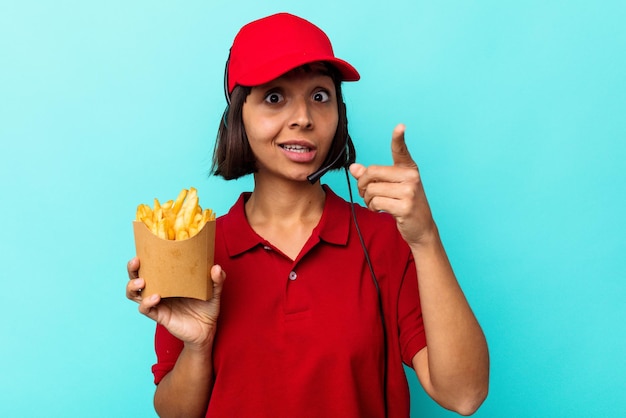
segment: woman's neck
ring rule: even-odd
[[[248,222],[255,232],[271,243],[292,259],[297,256],[321,218],[325,201],[325,193],[319,182],[313,185],[301,182],[274,182],[270,183],[256,182],[254,190],[244,206]]]
[[[251,225],[254,219],[279,222],[283,221],[289,223],[309,220],[313,218],[317,221],[321,217],[325,200],[325,193],[320,183],[312,184],[300,182],[255,182],[255,189],[246,203],[246,214]]]

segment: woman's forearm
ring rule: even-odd
[[[161,381],[158,385],[155,393],[154,402],[155,409],[160,417],[205,417],[213,384],[212,355],[212,347],[197,348],[185,345],[174,367]]]
[[[487,394],[489,378],[489,356],[485,337],[459,285],[437,232],[430,239],[412,249],[418,274],[421,305],[428,346],[424,353],[418,354],[414,360],[414,366],[422,383],[433,398],[443,405],[464,414],[472,413],[482,402]]]

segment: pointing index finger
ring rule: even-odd
[[[391,149],[394,166],[417,167],[409,152],[405,142],[404,133],[406,128],[404,124],[398,124],[394,129],[392,135]]]

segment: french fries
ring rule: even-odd
[[[215,215],[211,209],[202,209],[199,204],[199,200],[196,188],[190,187],[190,190],[185,189],[181,190],[176,200],[170,200],[162,204],[155,198],[153,208],[146,204],[141,204],[137,206],[136,219],[144,223],[154,234],[163,239],[170,240],[182,240],[190,238],[194,236],[204,227],[206,223],[215,219]]]

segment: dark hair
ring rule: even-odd
[[[225,110],[220,123],[213,156],[212,175],[220,176],[227,180],[237,179],[257,171],[255,157],[249,144],[242,118],[242,110],[247,97],[251,93],[251,88],[237,85],[233,90],[230,99],[230,104]],[[355,150],[348,133],[348,125],[346,108],[343,99],[341,88],[341,78],[339,73],[333,66],[325,65],[328,70],[328,74],[333,80],[335,87],[338,106],[338,126],[323,167],[336,159],[338,160],[331,166],[331,170],[336,170],[355,162]],[[304,71],[310,71],[309,66],[303,66]]]

